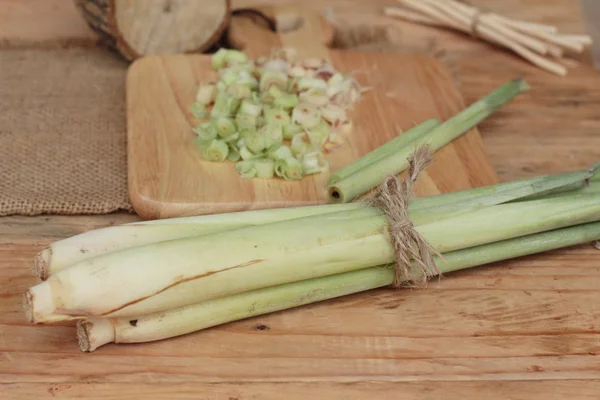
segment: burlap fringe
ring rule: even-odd
[[[387,176],[376,191],[364,201],[371,206],[376,207],[386,216],[389,222],[389,230],[395,253],[395,275],[392,287],[398,288],[402,285],[424,284],[430,277],[440,275],[440,272],[436,265],[434,257],[443,258],[441,254],[422,237],[411,222],[408,212],[408,206],[413,194],[412,187],[420,172],[429,166],[433,159],[433,153],[426,144],[417,148],[408,160],[409,164],[403,182],[396,176]]]

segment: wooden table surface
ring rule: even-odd
[[[94,354],[81,354],[76,347],[71,326],[37,327],[27,325],[19,304],[21,292],[36,282],[29,269],[34,254],[53,241],[95,228],[137,220],[136,216],[123,214],[97,216],[4,217],[0,221],[0,399],[80,398],[173,399],[445,399],[600,399],[600,252],[587,245],[492,265],[450,275],[422,290],[382,295],[372,313],[380,313],[381,325],[362,326],[353,320],[352,306],[364,300],[364,294],[291,311],[303,315],[307,325],[300,327],[286,325],[286,312],[234,323],[174,340],[187,341],[182,354],[167,354],[168,342],[137,346],[108,346]],[[487,149],[501,180],[580,169],[600,160],[600,73],[591,68],[588,54],[575,60],[569,76],[561,79],[535,68],[513,55],[458,34],[400,23],[405,41],[433,39],[454,71],[467,104],[516,75],[526,77],[533,89],[479,126]],[[0,47],[31,47],[70,43],[93,43],[93,37],[66,0],[1,0],[0,5]],[[571,33],[583,32],[577,2],[572,0],[482,0],[474,2],[515,17],[554,24]],[[307,6],[322,9],[333,5],[337,16],[358,23],[386,24],[391,21],[378,15],[381,5],[394,2],[329,1],[309,0]],[[203,348],[201,335],[222,336],[222,348]],[[256,351],[259,341],[271,341],[274,350],[262,353]],[[348,324],[350,335],[336,336],[336,325]],[[277,358],[277,346],[285,346],[288,358]],[[125,354],[116,365],[108,355]],[[259,321],[270,329],[256,330]],[[257,3],[235,1],[234,6]],[[237,376],[231,370],[246,371]],[[401,301],[403,314],[396,309]]]

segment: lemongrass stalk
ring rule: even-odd
[[[43,322],[46,315],[57,314],[96,316],[136,316],[183,306],[210,299],[284,283],[345,272],[393,262],[396,255],[387,231],[388,220],[373,209],[367,208],[341,213],[332,213],[277,222],[195,237],[168,241],[103,255],[58,272],[47,280],[29,289],[29,310],[34,322]],[[576,195],[564,197],[492,206],[416,227],[417,231],[433,246],[442,253],[559,228],[600,220],[600,197],[595,195]]]
[[[54,242],[48,247],[36,255],[34,261],[34,271],[40,279],[45,280],[50,275],[83,261],[105,254],[131,248],[159,242],[213,233],[245,227],[307,216],[359,209],[365,206],[356,202],[342,205],[330,205],[306,206],[246,211],[227,213],[144,221],[130,223],[93,230],[60,240]]]
[[[362,169],[386,157],[394,155],[403,148],[407,146],[418,138],[440,125],[440,122],[436,119],[429,119],[408,130],[390,141],[366,154],[357,160],[330,175],[328,184],[333,184],[352,175]]]
[[[391,285],[394,279],[394,269],[389,267],[379,266],[349,272],[274,286],[211,300],[175,309],[133,318],[100,318],[94,317],[78,322],[78,338],[82,351],[94,351],[99,347],[108,343],[141,343],[166,339],[194,332],[225,323],[292,308],[307,304]],[[511,239],[446,253],[443,260],[438,259],[439,270],[442,274],[495,262],[600,240],[600,223],[596,222]]]
[[[39,278],[45,280],[49,275],[80,262],[103,254],[164,241],[177,239],[236,229],[244,227],[321,214],[350,211],[365,208],[363,203],[346,203],[247,211],[198,216],[173,218],[138,222],[98,229],[55,242],[35,257],[34,269]],[[414,199],[409,205],[409,214],[412,221],[416,224],[434,221],[445,216],[475,210],[479,208],[494,205],[540,193],[546,193],[558,187],[570,185],[574,182],[583,182],[590,178],[595,170],[591,169],[577,172],[532,178],[421,198]],[[292,155],[288,147],[281,147],[268,156],[275,160],[291,158]]]
[[[330,202],[337,203],[350,202],[379,184],[386,176],[401,173],[408,165],[408,159],[414,149],[426,143],[433,152],[440,149],[475,126],[517,95],[528,90],[529,86],[523,79],[519,78],[505,84],[456,115],[430,131],[407,146],[400,149],[393,155],[360,169],[348,177],[328,186],[328,197]]]

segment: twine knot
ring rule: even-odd
[[[417,148],[408,159],[409,165],[406,172],[405,177],[402,181],[394,175],[386,177],[376,192],[367,199],[367,203],[379,209],[388,218],[390,236],[395,252],[395,275],[392,287],[400,287],[402,283],[415,282],[426,282],[429,277],[441,274],[434,261],[435,256],[442,257],[440,253],[423,238],[415,228],[409,217],[408,210],[409,202],[413,195],[412,186],[417,179],[420,172],[426,168],[432,161],[433,155],[427,145]]]

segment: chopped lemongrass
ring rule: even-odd
[[[235,98],[240,99],[250,98],[252,93],[250,87],[236,83],[234,83],[228,87],[227,92],[229,94]]]
[[[268,287],[198,303],[167,311],[135,317],[109,318],[91,317],[78,323],[80,327],[77,331],[81,350],[91,352],[108,343],[140,343],[162,340],[191,333],[222,324],[243,319],[361,292],[391,285],[394,280],[394,270],[387,265],[374,267]],[[600,223],[596,222],[544,232],[446,253],[443,260],[438,259],[440,273],[445,274],[460,270],[524,256],[591,242],[600,239]],[[131,320],[135,319],[136,323],[132,325]]]
[[[354,162],[337,171],[330,175],[328,183],[330,185],[348,177],[362,169],[379,161],[387,157],[395,156],[401,149],[406,148],[413,142],[441,124],[437,119],[428,119],[422,123],[406,131],[390,141],[366,154]]]
[[[430,131],[409,145],[399,150],[394,154],[380,160],[357,171],[353,174],[333,184],[328,185],[328,196],[330,202],[349,202],[367,192],[380,183],[385,176],[398,174],[408,166],[408,158],[415,148],[423,144],[427,145],[432,151],[436,151],[469,130],[517,95],[528,90],[530,86],[522,79],[516,79],[503,85],[464,110]]]
[[[274,125],[281,126],[285,124],[289,124],[291,122],[291,118],[287,111],[280,108],[272,107],[266,107],[264,110],[264,116],[266,125],[270,126]]]
[[[254,161],[254,167],[256,171],[256,177],[263,179],[272,179],[274,176],[274,161],[270,159],[261,159]]]
[[[236,126],[234,122],[231,118],[227,117],[219,117],[212,120],[213,125],[215,129],[219,136],[223,138],[227,138],[234,134],[237,130]]]
[[[286,93],[279,97],[276,97],[273,102],[274,105],[280,107],[284,109],[293,109],[298,103],[298,96],[294,94],[288,94]]]
[[[303,178],[304,174],[302,165],[297,159],[293,158],[290,158],[283,160],[283,165],[281,166],[282,172],[282,176],[284,179],[289,181],[300,180]]]
[[[299,125],[291,123],[290,123],[283,125],[282,129],[283,137],[286,140],[291,140],[296,134],[304,132],[304,129]]]
[[[327,82],[321,79],[315,78],[301,78],[298,82],[298,89],[299,91],[303,91],[311,89],[320,89],[327,90],[328,87]]]
[[[213,69],[218,70],[226,66],[226,57],[228,50],[224,48],[220,48],[219,50],[214,53],[211,59],[211,64]]]
[[[238,113],[235,118],[235,124],[238,131],[246,130],[253,131],[257,130],[257,117],[250,115],[242,114]]]
[[[342,74],[338,73],[334,73],[327,81],[327,85],[330,87],[334,87],[339,85],[344,81],[344,77]]]
[[[236,82],[238,74],[237,72],[231,69],[226,69],[228,70],[224,70],[224,72],[221,76],[221,81],[224,82],[227,87],[228,87]]]
[[[252,116],[257,117],[261,114],[262,110],[262,106],[259,104],[257,104],[250,100],[246,99],[244,99],[241,103],[239,110],[239,114],[247,115],[251,115]]]
[[[333,104],[326,104],[321,110],[321,114],[323,119],[332,124],[344,122],[348,120],[345,110],[341,107],[337,106]]]
[[[219,81],[215,84],[215,88],[216,88],[218,92],[225,92],[227,90],[227,86],[223,81]]]
[[[229,146],[229,151],[227,157],[228,160],[232,162],[236,162],[240,160],[241,158],[240,152],[239,151],[236,147],[232,146]]]
[[[259,84],[259,90],[264,93],[268,92],[269,89],[273,86],[275,86],[282,90],[286,90],[288,78],[284,72],[278,71],[270,70],[264,72],[261,77]]]
[[[302,162],[304,174],[308,175],[318,173],[324,172],[328,168],[328,164],[324,157],[322,153],[318,152],[314,152],[312,153],[308,153],[303,156]]]
[[[293,158],[292,152],[291,152],[290,148],[285,146],[282,146],[276,149],[276,150],[269,153],[268,157],[274,160],[284,160],[289,158]]]
[[[235,132],[229,136],[225,137],[224,140],[227,144],[228,143],[230,148],[234,147],[239,139],[240,139],[240,133],[236,131],[237,132]]]
[[[239,152],[242,160],[247,161],[252,161],[260,158],[263,156],[260,154],[255,154],[248,149],[248,148],[244,146],[239,148]]]
[[[316,88],[312,88],[308,90],[300,93],[299,97],[299,101],[305,103],[311,104],[319,107],[323,107],[329,103],[329,97],[327,93],[326,89]]]
[[[190,107],[190,111],[195,118],[200,119],[205,119],[208,115],[208,113],[206,107],[202,103],[196,102]]]
[[[315,147],[311,143],[308,138],[308,134],[304,133],[300,133],[293,136],[291,143],[290,149],[294,156],[301,155],[311,152],[315,152]]]
[[[255,177],[257,173],[255,166],[255,162],[253,161],[241,161],[236,163],[236,168],[240,176],[245,179],[250,179]]]
[[[247,58],[246,54],[241,51],[237,50],[230,49],[226,51],[224,58],[225,63],[230,64],[239,64],[244,63],[248,61],[248,56]]]
[[[328,123],[322,122],[317,126],[306,131],[309,141],[314,148],[320,148],[324,145],[327,140],[330,133],[330,129]]]
[[[259,132],[263,133],[267,137],[271,139],[277,143],[281,143],[283,140],[283,134],[282,125],[279,123],[273,123],[263,126]],[[270,147],[268,144],[266,147]]]
[[[223,138],[229,147],[227,159],[233,160],[263,157],[281,147],[290,147],[295,135],[308,131],[307,141],[313,142],[309,146],[303,145],[302,154],[295,154],[301,162],[304,152],[323,152],[341,144],[332,132],[338,131],[341,124],[347,121],[345,109],[335,106],[330,98],[341,92],[349,92],[353,89],[360,89],[352,77],[346,77],[322,59],[301,59],[289,56],[290,51],[277,52],[270,58],[251,60],[241,51],[230,49],[221,49],[212,56],[212,67],[217,70],[218,79],[214,82],[200,85],[197,91],[193,114],[200,119],[211,119],[216,129],[216,138]],[[210,140],[215,139],[214,132],[203,132],[197,128],[194,132],[201,138],[193,142],[205,149],[211,145]],[[252,136],[248,136],[247,132],[259,133],[265,140]],[[243,140],[237,140],[237,132]],[[297,138],[295,150],[299,150]],[[324,110],[323,120],[320,110]],[[251,138],[247,144],[244,139]],[[337,89],[331,92],[333,86]]]
[[[208,122],[199,125],[193,129],[193,130],[202,141],[209,141],[216,138],[217,136],[217,132],[215,128],[212,123]]]
[[[201,104],[207,105],[212,103],[214,101],[216,94],[216,89],[215,84],[204,84],[199,87],[196,97],[196,101]]]
[[[252,153],[256,154],[260,153],[267,148],[267,142],[264,135],[258,132],[248,132],[244,137],[244,141],[245,145]]]
[[[213,139],[207,146],[203,148],[202,153],[204,158],[209,161],[216,162],[221,162],[225,160],[228,155],[229,146],[223,141],[221,140]]]
[[[299,66],[293,66],[293,67],[289,69],[288,74],[291,77],[296,78],[300,78],[305,76],[306,75],[306,71],[303,67]]]
[[[273,85],[267,91],[270,96],[274,99],[276,99],[280,97],[285,94],[279,86]]]
[[[321,121],[321,112],[315,105],[302,103],[293,108],[292,115],[292,122],[297,123],[306,129],[315,128]]]

